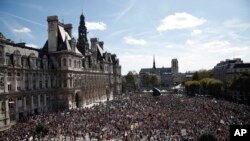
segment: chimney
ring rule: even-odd
[[[99,46],[103,49],[104,42],[103,41],[99,41]]]
[[[72,24],[66,24],[65,23],[64,28],[71,38],[72,36]]]
[[[71,42],[71,46],[73,51],[76,52],[76,42],[75,38],[72,38]]]
[[[95,43],[99,40],[96,38],[91,38],[90,40],[92,45],[92,43]]]
[[[58,29],[58,17],[56,16],[49,16],[47,17],[48,27],[48,50],[49,52],[53,52],[57,51],[57,45]]]
[[[96,38],[92,38],[90,39],[91,43],[91,49],[94,53],[95,52],[97,51],[97,47],[98,39]]]

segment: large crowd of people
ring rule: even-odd
[[[48,139],[52,138],[58,140],[68,139],[73,140],[80,138],[86,140],[87,135],[89,139],[104,140],[109,140],[140,141],[144,140],[149,141],[183,141],[181,140],[190,141],[197,140],[199,136],[205,133],[212,133],[217,137],[219,141],[229,141],[229,125],[238,124],[250,124],[250,106],[233,103],[227,101],[214,99],[200,96],[193,97],[189,97],[182,95],[172,95],[168,94],[155,97],[149,94],[129,94],[127,95],[123,95],[118,99],[99,104],[89,108],[70,110],[53,113],[47,113],[31,117],[24,122],[15,124],[11,128],[0,133],[0,141],[6,141],[25,140],[31,138],[35,139],[39,137],[35,132],[36,125],[41,123],[47,126],[49,130],[47,135],[43,139]]]

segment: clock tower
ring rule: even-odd
[[[85,18],[83,14],[81,14],[80,19],[80,24],[78,28],[78,42],[77,47],[80,52],[84,55],[86,55],[86,51],[89,49],[89,45],[87,37],[87,29],[85,25]]]

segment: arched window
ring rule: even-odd
[[[6,101],[2,101],[1,109],[2,113],[4,113],[6,109],[5,102]]]
[[[27,56],[22,56],[21,58],[22,62],[21,60],[22,64],[22,66],[27,67],[28,65],[28,61],[27,63],[28,59],[27,61]]]
[[[66,61],[67,61],[65,57],[63,60],[63,65],[66,66]]]
[[[79,59],[78,64],[79,68],[81,68],[81,64]]]
[[[21,55],[19,50],[15,50],[13,54],[14,54],[13,59],[13,61],[14,65],[19,66],[21,66]]]
[[[69,67],[71,67],[71,59],[69,59]]]
[[[76,60],[74,60],[74,68],[76,68]]]
[[[61,67],[61,59],[58,59],[58,67]]]
[[[35,68],[36,64],[35,54],[33,53],[32,52],[29,56],[29,64],[31,68]]]
[[[43,61],[42,59],[43,63],[43,69],[47,69],[48,67],[47,68],[48,64],[47,62],[48,62],[47,56],[45,54],[43,57]]]
[[[6,53],[6,65],[11,65],[11,58],[10,54]]]

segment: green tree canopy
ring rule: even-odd
[[[160,80],[157,76],[156,74],[145,73],[144,75],[143,73],[141,78],[143,85],[145,85],[147,87],[153,86],[151,87],[153,87],[161,85],[160,84]]]
[[[200,82],[195,80],[193,81],[188,81],[185,83],[186,91],[187,91],[189,95],[194,95],[194,94],[199,92],[200,86]]]
[[[147,87],[151,86],[150,85],[150,81],[151,77],[149,73],[144,73],[146,74],[142,74],[141,80],[144,86],[145,85]]]
[[[211,71],[209,70],[198,70],[200,71],[196,71],[193,75],[192,80],[200,80],[204,78],[211,78],[212,76]]]
[[[151,75],[150,81],[152,86],[155,87],[155,86],[159,86],[160,82],[159,77],[158,79],[157,75],[153,74],[154,75]]]
[[[127,75],[125,77],[127,84],[128,85],[132,86],[135,91],[138,86],[138,79],[137,78],[138,74],[134,71],[129,71]]]
[[[231,89],[234,90],[238,91],[240,95],[238,95],[242,98],[246,99],[248,102],[246,103],[250,103],[250,86],[249,88],[250,84],[250,73],[245,73],[243,74],[238,78],[233,81],[231,85]]]

